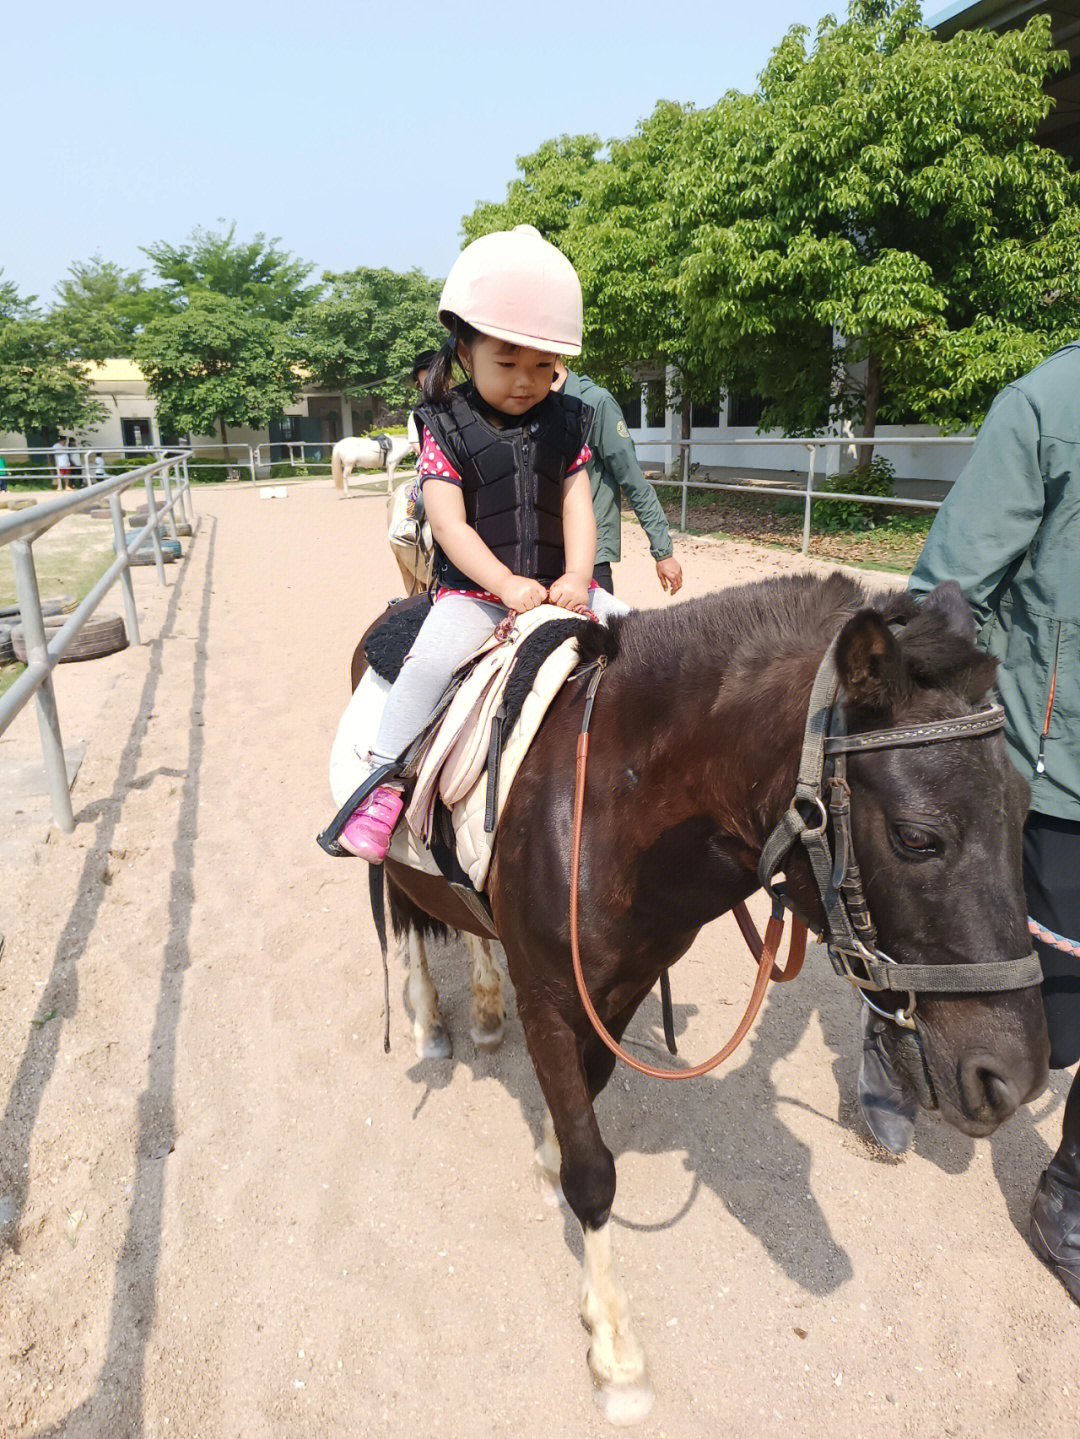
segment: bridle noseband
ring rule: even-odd
[[[758,878],[777,904],[796,911],[783,887],[774,881],[797,842],[804,847],[825,914],[823,938],[835,971],[858,987],[864,1004],[880,1016],[914,1031],[916,998],[919,993],[987,993],[1024,988],[1041,982],[1041,966],[1034,952],[1013,960],[934,965],[898,963],[878,947],[851,840],[850,796],[846,767],[849,754],[986,736],[1004,728],[1004,711],[997,703],[952,719],[848,734],[839,698],[840,684],[834,639],[822,659],[811,691],[795,793],[790,807],[766,840],[758,867]],[[881,1008],[868,997],[871,992],[907,993],[907,1006],[895,1011]],[[831,823],[835,853],[830,848],[828,832]]]

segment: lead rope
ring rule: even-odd
[[[663,1080],[684,1080],[699,1077],[713,1070],[733,1053],[749,1031],[762,1004],[770,979],[782,982],[796,977],[803,963],[807,934],[805,926],[793,919],[788,964],[784,970],[777,970],[775,962],[783,934],[784,919],[774,911],[768,922],[763,942],[743,904],[735,907],[736,920],[759,966],[746,1012],[728,1042],[707,1061],[684,1070],[663,1069],[644,1063],[624,1050],[604,1026],[587,992],[580,954],[578,928],[578,898],[584,801],[589,741],[588,734],[596,692],[606,666],[606,657],[598,659],[586,695],[585,709],[577,746],[569,895],[569,919],[572,963],[579,997],[593,1027],[604,1044],[615,1056],[640,1073]]]

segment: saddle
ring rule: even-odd
[[[383,468],[387,467],[388,461],[392,446],[391,437],[384,433],[372,437],[380,448]]]
[[[388,853],[395,861],[479,890],[485,888],[497,824],[520,764],[553,699],[578,665],[577,638],[589,623],[547,604],[501,625],[455,675],[430,729],[413,744],[404,760],[404,773],[413,779],[412,792]],[[331,756],[331,788],[336,802],[343,805],[354,791],[377,732],[385,699],[432,603],[422,596],[394,605],[385,619],[369,631],[353,658],[350,675],[355,690],[341,722]]]

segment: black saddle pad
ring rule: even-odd
[[[430,611],[432,599],[425,593],[393,604],[382,618],[369,629],[363,641],[364,651],[369,665],[379,677],[391,683],[396,679],[424,621]]]
[[[521,645],[503,698],[501,736],[503,746],[514,727],[540,668],[552,652],[568,638],[585,633],[592,623],[574,616],[540,625]],[[391,683],[397,678],[405,659],[433,603],[427,593],[395,603],[368,632],[363,641],[365,654],[369,665],[381,678]]]

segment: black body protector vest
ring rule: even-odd
[[[554,391],[512,425],[499,429],[489,419],[494,413],[471,384],[451,392],[441,403],[423,405],[417,412],[418,421],[427,429],[461,476],[466,519],[493,552],[513,573],[549,584],[565,572],[562,508],[563,482],[582,447],[592,419],[592,409],[575,398]],[[436,546],[433,578],[437,585],[458,589],[476,588],[476,581],[466,576]]]

